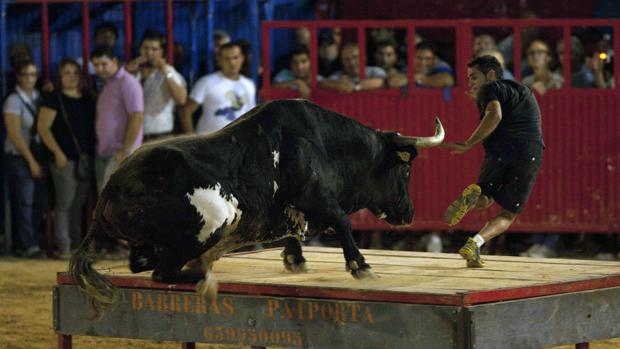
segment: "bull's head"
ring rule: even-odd
[[[435,147],[442,143],[445,133],[439,118],[435,118],[436,128],[435,135],[431,137],[412,137],[402,136],[396,133],[381,132],[388,145],[384,153],[382,164],[374,175],[376,192],[371,195],[374,199],[369,208],[378,218],[384,219],[392,225],[403,225],[412,223],[414,211],[409,194],[408,188],[410,177],[411,163],[417,154],[419,148]]]

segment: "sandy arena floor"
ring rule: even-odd
[[[52,327],[52,288],[55,283],[56,272],[66,270],[67,262],[52,260],[29,260],[0,257],[0,349],[51,349],[56,348],[56,337]],[[179,343],[85,337],[75,337],[73,341],[75,349],[89,348],[106,349],[133,348],[148,349],[181,348]],[[612,340],[600,341],[591,343],[590,349],[620,349],[620,338]],[[237,349],[242,347],[233,347],[198,344],[197,348]],[[552,349],[569,349],[575,346],[561,346]],[[114,261],[109,263],[117,266],[120,262]]]

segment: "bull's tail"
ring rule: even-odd
[[[116,288],[112,283],[93,268],[97,255],[97,246],[98,238],[105,234],[97,219],[102,217],[99,213],[101,201],[99,202],[95,213],[95,220],[91,226],[88,233],[77,251],[73,254],[69,264],[69,271],[72,276],[74,281],[82,291],[90,297],[92,305],[96,313],[96,317],[100,316],[105,310],[117,300]]]

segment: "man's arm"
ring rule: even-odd
[[[194,112],[199,108],[199,104],[191,98],[188,98],[187,103],[181,108],[180,113],[180,117],[181,125],[182,129],[185,134],[194,134],[193,120],[192,116]]]
[[[426,76],[420,77],[420,84],[424,86],[435,87],[448,87],[454,85],[454,80],[453,76],[449,73],[438,73]]]
[[[382,78],[376,78],[378,77],[374,78],[370,78],[364,79],[360,82],[360,86],[361,90],[372,90],[384,88],[386,80]]]
[[[465,143],[446,143],[442,146],[453,149],[453,153],[461,154],[465,152],[488,137],[498,126],[502,118],[502,112],[500,103],[496,99],[487,104],[485,111],[485,115],[476,129]]]
[[[116,159],[118,165],[129,155],[129,152],[133,145],[134,145],[144,121],[144,112],[134,112],[129,114],[129,120],[122,149],[116,154]]]
[[[165,80],[168,87],[170,91],[172,97],[177,105],[183,105],[186,103],[188,94],[186,87],[180,83],[175,80],[175,73],[171,69],[164,72]]]

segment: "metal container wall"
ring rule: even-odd
[[[617,232],[620,224],[620,138],[620,99],[614,91],[604,91],[571,89],[550,91],[544,96],[537,96],[542,111],[544,140],[547,146],[542,168],[524,212],[511,230],[533,232]],[[316,103],[354,118],[370,127],[386,130],[394,130],[407,135],[431,135],[434,130],[433,117],[439,115],[444,125],[447,141],[464,141],[478,125],[479,117],[475,104],[466,97],[460,89],[450,89],[451,100],[446,102],[444,91],[436,89],[418,89],[407,95],[395,90],[342,94],[317,91],[313,99]],[[404,230],[447,229],[443,219],[444,210],[466,185],[476,180],[483,153],[481,146],[463,155],[452,155],[445,149],[422,149],[414,161],[410,191],[416,214],[414,224]],[[394,229],[374,218],[367,210],[353,215],[354,227],[358,229]],[[474,211],[459,224],[458,229],[475,231],[497,212],[496,208],[484,214]],[[266,99],[292,97],[291,92],[271,90],[270,94],[262,93]]]

